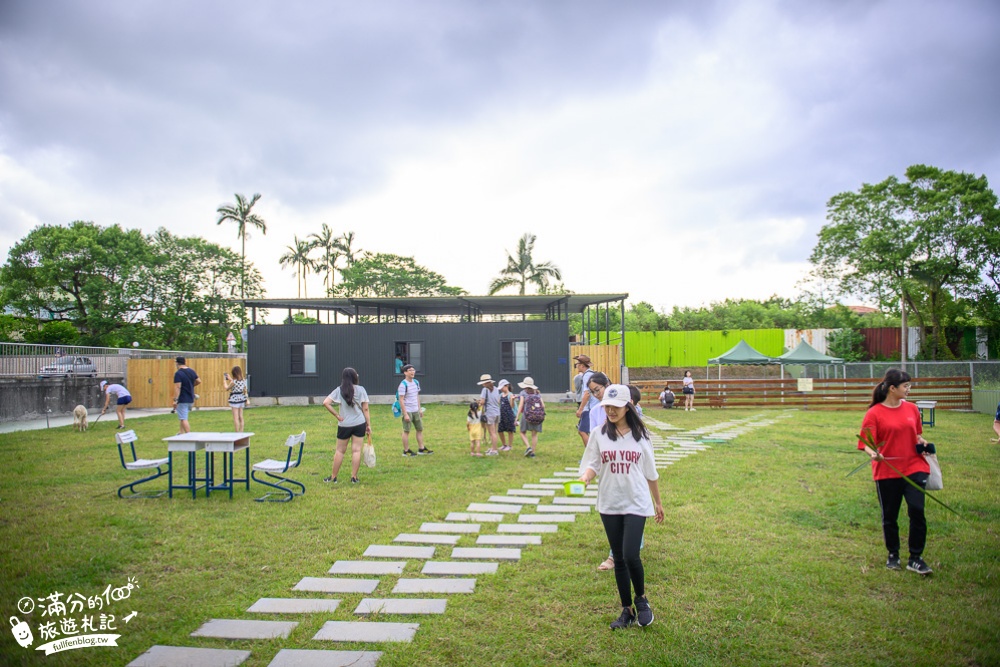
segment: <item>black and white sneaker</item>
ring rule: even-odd
[[[613,630],[626,628],[634,624],[636,619],[634,614],[630,608],[623,608],[622,612],[618,619],[610,624],[610,628]]]
[[[407,449],[405,450],[404,450],[402,455],[405,457],[410,457],[417,456],[417,454],[411,450]]]
[[[323,479],[324,484],[325,483],[331,483],[336,484],[338,480],[335,477],[329,476]]]
[[[525,452],[524,456],[527,457],[532,458],[535,456],[533,448],[529,447],[528,447]]]
[[[911,556],[906,569],[925,576],[932,573],[932,569],[918,556]]]
[[[645,596],[641,597],[636,596],[634,600],[635,607],[637,614],[637,622],[640,627],[644,627],[649,625],[654,621],[654,616],[647,599]]]
[[[425,447],[418,449],[417,455],[430,455],[434,453],[433,451]]]
[[[359,484],[359,479],[355,477],[352,477],[351,480],[351,484]]]
[[[894,553],[890,553],[887,560],[886,564],[886,568],[890,570],[902,570],[900,559],[898,554]]]

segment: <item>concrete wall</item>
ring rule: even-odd
[[[0,379],[0,422],[44,417],[47,409],[54,415],[70,414],[76,405],[84,405],[90,409],[99,408],[103,405],[99,385],[100,378],[51,378],[47,379]]]

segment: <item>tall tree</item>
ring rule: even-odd
[[[820,276],[834,280],[842,294],[854,294],[875,300],[886,310],[897,310],[901,299],[920,327],[932,329],[924,352],[933,359],[948,355],[942,328],[946,314],[953,306],[954,297],[996,294],[996,285],[991,286],[983,277],[984,258],[1000,256],[1000,209],[986,178],[916,164],[907,169],[905,182],[892,177],[874,185],[863,184],[859,191],[837,194],[828,202],[828,224],[821,229],[818,242],[810,258]]]
[[[323,254],[322,260],[316,260],[317,268],[324,273],[324,285],[325,293],[329,294],[335,283],[337,264],[342,252],[341,237],[334,237],[333,232],[327,224],[323,222],[320,233],[314,233],[310,235],[310,247],[320,249]]]
[[[353,265],[357,256],[357,251],[352,247],[355,239],[355,233],[351,231],[343,233],[338,240],[338,248],[343,255],[348,266]]]
[[[364,253],[359,259],[341,271],[342,277],[340,285],[335,288],[335,293],[342,296],[361,297],[409,296],[430,296],[457,295],[466,293],[461,288],[448,286],[443,276],[416,263],[414,258],[382,253]]]
[[[533,255],[536,236],[527,232],[519,239],[516,252],[513,256],[508,252],[506,267],[500,271],[500,275],[491,282],[488,293],[492,295],[506,288],[515,286],[519,287],[519,294],[524,296],[528,284],[534,284],[539,290],[544,291],[548,286],[550,279],[561,280],[561,272],[553,263],[547,262],[536,264]]]
[[[315,272],[317,268],[317,261],[310,257],[313,246],[307,241],[301,240],[295,235],[293,245],[286,246],[286,251],[279,259],[279,263],[283,268],[289,266],[293,267],[297,276],[298,296],[308,298],[307,291],[306,279],[309,272]]]
[[[235,193],[236,204],[221,204],[217,209],[218,216],[217,225],[221,225],[224,222],[233,222],[237,224],[238,237],[241,241],[241,265],[245,275],[245,243],[248,236],[248,226],[257,228],[266,235],[266,222],[251,210],[262,196],[256,192],[248,201],[243,195]],[[240,294],[241,301],[245,295],[245,276],[241,279]]]

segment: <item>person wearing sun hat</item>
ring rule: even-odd
[[[610,625],[612,630],[625,628],[637,622],[641,626],[648,626],[655,618],[646,596],[644,572],[640,551],[646,519],[654,516],[656,523],[662,523],[664,518],[658,483],[658,475],[647,429],[632,404],[630,391],[626,385],[614,384],[606,388],[601,403],[608,417],[605,424],[592,432],[580,465],[580,481],[586,484],[599,476],[597,507],[613,554],[615,577],[622,608],[621,616]]]
[[[491,457],[499,454],[497,446],[498,440],[498,433],[497,428],[500,417],[500,391],[496,388],[490,373],[480,375],[480,380],[477,384],[482,387],[479,400],[479,404],[484,410],[486,420],[485,424],[490,440],[490,449],[484,454]]]
[[[516,419],[519,424],[520,435],[526,448],[524,455],[529,458],[534,458],[536,454],[538,435],[543,429],[543,422],[532,423],[527,420],[526,411],[536,400],[533,396],[537,396],[537,401],[544,414],[544,402],[540,395],[540,389],[535,385],[532,377],[526,377],[518,385],[522,390],[519,395],[520,400]],[[526,432],[532,432],[532,439],[530,445],[527,437]]]
[[[500,393],[500,399],[499,403],[500,413],[500,417],[497,428],[500,441],[500,451],[510,451],[514,442],[514,435],[516,431],[516,422],[514,406],[514,399],[509,381],[505,379],[501,379],[498,384],[498,389]]]

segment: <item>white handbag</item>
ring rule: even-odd
[[[372,435],[368,434],[366,442],[363,447],[362,454],[362,459],[365,465],[369,468],[374,468],[376,465],[376,455],[374,447],[372,443],[371,436]]]
[[[943,489],[943,482],[941,469],[936,454],[929,454],[925,453],[923,455],[930,468],[929,476],[924,490],[933,491]]]

